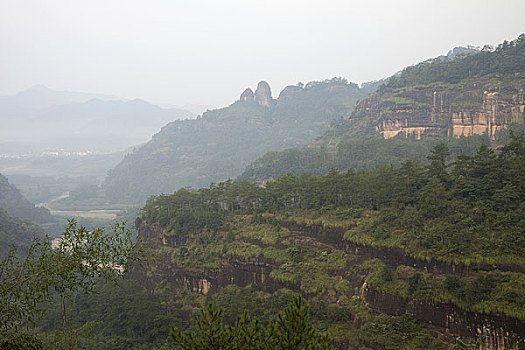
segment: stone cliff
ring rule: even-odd
[[[359,103],[351,117],[364,120],[385,138],[400,137],[419,140],[427,136],[456,137],[486,134],[493,140],[497,140],[500,136],[502,131],[513,124],[525,125],[525,74],[517,73],[510,77],[503,78],[495,75],[466,79],[457,84],[436,83],[398,88],[384,88],[379,92]]]
[[[521,272],[521,266],[449,265],[443,262],[421,260],[407,255],[401,250],[391,247],[378,247],[364,246],[344,240],[345,227],[331,227],[320,224],[307,224],[290,221],[281,221],[278,225],[288,233],[275,243],[270,244],[246,237],[240,239],[246,243],[261,248],[273,247],[280,250],[292,241],[301,241],[311,249],[320,249],[325,256],[339,249],[348,256],[347,267],[328,270],[329,278],[348,281],[352,287],[341,295],[347,297],[358,296],[368,304],[374,311],[394,315],[410,315],[441,338],[451,342],[458,336],[465,340],[473,342],[483,334],[488,349],[505,349],[515,344],[522,344],[525,331],[525,323],[520,320],[501,315],[476,313],[464,310],[451,303],[406,298],[378,290],[366,285],[366,274],[354,267],[371,259],[379,259],[394,270],[401,265],[410,266],[424,273],[430,272],[442,275],[453,274],[469,278],[479,272],[493,269]],[[278,258],[270,258],[261,253],[248,257],[218,254],[221,263],[208,267],[197,267],[177,264],[174,259],[176,249],[188,245],[187,239],[169,235],[159,226],[142,224],[139,234],[147,245],[159,253],[158,260],[153,268],[146,270],[134,268],[127,277],[137,280],[147,287],[153,289],[163,280],[176,289],[182,288],[203,294],[212,293],[223,287],[233,284],[241,287],[253,284],[259,290],[272,293],[284,288],[308,295],[316,295],[303,291],[302,282],[287,282],[277,278],[274,273],[282,269],[283,261]],[[326,292],[320,296],[331,298]]]
[[[247,88],[241,95],[240,97],[240,101],[253,101],[255,96],[252,89],[251,88]]]
[[[257,86],[255,94],[251,88],[247,88],[241,95],[239,101],[255,101],[260,105],[266,107],[270,107],[276,101],[272,97],[271,89],[269,85],[266,81],[260,81]]]

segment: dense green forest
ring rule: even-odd
[[[493,149],[482,143],[473,155],[459,154],[453,161],[449,161],[450,151],[444,143],[436,144],[427,155],[425,163],[410,158],[397,167],[387,166],[372,170],[329,171],[326,175],[303,174],[299,176],[286,174],[262,186],[245,182],[224,182],[199,190],[182,189],[173,194],[154,197],[147,202],[135,224],[160,225],[167,240],[180,243],[171,248],[159,248],[160,260],[154,269],[158,272],[176,268],[205,271],[229,264],[229,260],[254,261],[269,259],[278,265],[269,275],[280,283],[288,284],[308,295],[313,305],[325,301],[336,313],[341,311],[341,297],[360,293],[353,290],[365,280],[370,288],[395,295],[438,303],[449,302],[463,310],[491,314],[502,314],[524,321],[525,279],[522,274],[524,250],[525,209],[522,199],[525,195],[525,181],[522,170],[525,165],[525,136],[512,134],[508,143],[499,149]],[[286,226],[291,222],[309,225],[319,223],[328,228],[342,228],[345,232],[343,241],[370,247],[398,247],[407,255],[423,261],[440,261],[450,266],[486,266],[485,270],[465,276],[447,272],[421,270],[402,264],[393,267],[381,259],[373,258],[361,262],[342,249],[315,244],[306,237],[295,234]],[[353,331],[346,318],[313,316],[312,321],[322,329],[328,330],[337,341],[358,344],[370,338],[388,348],[410,347],[407,342],[393,336],[387,339],[368,334],[383,322],[393,329],[396,322],[403,324],[401,334],[414,331],[414,347],[440,348],[444,346],[415,324],[408,326],[412,320],[383,315],[376,319],[357,298],[345,301],[350,320],[360,319],[364,324]],[[208,298],[225,298],[224,289]]]
[[[182,288],[174,289],[167,280],[147,289],[135,281],[136,273],[116,285],[98,283],[95,294],[76,293],[67,301],[68,321],[75,331],[76,348],[125,349],[170,348],[197,338],[198,326],[203,319],[226,332],[246,310],[250,310],[250,321],[244,320],[248,328],[257,317],[260,331],[264,331],[297,293],[307,296],[309,307],[309,324],[330,337],[334,347],[411,348],[445,349],[452,345],[437,338],[411,317],[377,314],[361,299],[359,286],[365,281],[370,288],[402,297],[436,302],[447,301],[463,309],[484,313],[502,313],[523,321],[525,316],[522,312],[525,301],[523,273],[492,270],[474,273],[469,276],[435,273],[404,265],[393,267],[380,259],[359,260],[342,248],[323,244],[290,230],[286,223],[319,224],[327,228],[343,228],[344,240],[367,246],[396,246],[418,259],[437,259],[450,264],[507,263],[523,266],[523,198],[525,187],[522,171],[525,160],[525,135],[512,135],[507,145],[494,150],[482,143],[473,155],[460,154],[451,162],[449,148],[443,143],[435,144],[424,161],[408,160],[398,165],[369,170],[330,171],[325,175],[303,174],[299,176],[286,174],[262,186],[245,182],[228,181],[197,190],[182,189],[171,195],[161,195],[150,199],[137,220],[136,225],[160,225],[167,240],[185,244],[159,247],[144,273],[164,279],[169,268],[196,271],[220,268],[230,261],[256,262],[264,258],[277,264],[268,276],[287,287],[265,292],[255,285],[219,287],[214,293],[203,294]],[[49,306],[45,317],[37,323],[37,329],[50,335],[43,342],[50,342],[60,334],[63,322],[60,308]],[[215,309],[206,308],[211,301]]]
[[[286,173],[263,187],[245,182],[225,182],[196,191],[181,189],[173,195],[164,195],[151,198],[142,210],[142,216],[137,220],[163,225],[167,231],[177,235],[196,233],[205,228],[214,231],[222,229],[227,222],[227,218],[234,213],[278,213],[289,210],[324,211],[343,211],[355,208],[362,212],[362,223],[350,232],[352,239],[364,239],[367,235],[374,244],[386,242],[404,247],[407,251],[436,257],[446,261],[494,260],[522,262],[524,241],[522,236],[524,211],[522,200],[525,195],[525,181],[522,170],[525,162],[525,137],[521,134],[499,150],[494,150],[483,144],[474,155],[459,155],[453,163],[447,162],[450,150],[442,143],[435,146],[427,157],[429,162],[425,166],[416,160],[407,160],[399,167],[390,166],[368,171],[357,171],[349,170],[341,173],[334,170],[323,176],[304,174],[298,177]],[[391,232],[393,227],[399,228],[402,232]],[[353,218],[350,210],[348,218]]]
[[[98,291],[98,286],[120,281],[128,267],[134,263],[145,262],[147,257],[141,245],[132,241],[132,233],[122,225],[115,225],[108,231],[101,229],[90,230],[78,225],[74,220],[70,220],[59,240],[52,240],[49,236],[35,235],[25,249],[10,248],[8,254],[0,259],[0,349],[43,349],[45,344],[50,342],[45,348],[60,348],[69,349],[74,348],[82,327],[76,329],[71,319],[69,302],[72,298],[84,295],[92,295]],[[41,327],[36,325],[43,315],[53,316],[52,310],[57,310],[60,315],[57,327],[50,333],[42,332]],[[20,239],[27,238],[21,235]]]
[[[399,166],[404,160],[412,158],[423,160],[430,149],[438,142],[445,142],[450,150],[452,160],[459,153],[473,154],[481,143],[500,145],[506,142],[509,129],[523,130],[523,98],[525,63],[525,33],[514,40],[502,43],[495,49],[487,47],[476,53],[451,57],[442,56],[405,68],[402,72],[382,81],[377,92],[360,101],[350,117],[333,121],[330,128],[321,136],[304,147],[270,152],[259,158],[246,167],[239,180],[262,181],[274,178],[285,173],[297,175],[304,173],[324,174],[332,167],[340,170],[353,169],[372,169],[385,165]],[[481,120],[489,117],[486,94],[494,93],[497,113],[490,122]],[[461,131],[478,129],[473,137],[464,137]],[[421,129],[422,134],[411,134],[401,130]],[[497,123],[498,132],[487,127],[491,123]],[[386,129],[387,134],[379,134]],[[457,140],[444,136],[454,136]]]
[[[340,78],[335,78],[319,82],[312,82],[289,87],[280,94],[278,99],[271,100],[269,106],[263,106],[254,101],[239,100],[227,107],[207,112],[195,120],[176,121],[167,125],[147,143],[125,157],[123,161],[109,173],[105,187],[108,198],[117,203],[143,203],[151,194],[170,193],[179,188],[188,186],[197,187],[206,187],[211,182],[221,181],[239,174],[247,164],[269,151],[303,146],[326,130],[332,120],[348,117],[359,99],[366,97],[377,86],[371,83],[361,90],[357,85]]]
[[[34,220],[47,230],[58,225],[46,209],[34,207],[0,174],[0,256],[6,256],[10,245],[20,246],[21,255],[11,254],[0,263],[0,295],[1,299],[0,348],[25,348],[132,349],[207,349],[211,343],[220,348],[285,348],[293,342],[316,349],[452,349],[464,339],[439,331],[440,324],[418,318],[414,305],[422,312],[449,307],[459,319],[463,310],[471,315],[509,321],[519,328],[525,323],[525,133],[500,132],[496,141],[489,134],[456,138],[388,139],[378,136],[365,111],[351,113],[356,103],[380,87],[381,98],[392,106],[418,106],[427,111],[430,101],[425,94],[425,103],[396,95],[400,90],[414,92],[417,86],[432,83],[458,92],[482,75],[497,87],[503,74],[513,89],[522,85],[524,34],[517,39],[474,54],[453,59],[442,57],[410,67],[386,81],[372,83],[361,87],[340,78],[287,87],[276,100],[270,99],[267,106],[242,99],[225,108],[207,112],[196,120],[171,122],[148,143],[131,153],[111,172],[103,189],[93,184],[75,187],[62,205],[105,203],[105,195],[115,202],[140,203],[153,194],[176,191],[150,197],[134,222],[139,233],[136,247],[131,239],[132,233],[119,226],[112,232],[87,229],[70,222],[56,250],[37,225],[14,216]],[[466,93],[453,102],[474,109],[481,103],[478,95]],[[465,340],[471,347],[489,338],[488,331]],[[511,334],[505,344],[508,348],[524,341],[522,334]],[[392,309],[382,310],[380,298],[387,298]],[[138,258],[143,243],[153,251]],[[237,175],[249,163],[239,179],[213,183]],[[400,313],[392,308],[397,305],[407,306]]]
[[[485,46],[482,51],[476,54],[450,59],[440,57],[423,62],[416,65],[407,67],[398,75],[392,76],[385,86],[391,88],[398,88],[412,85],[433,83],[437,82],[448,83],[456,83],[463,79],[490,74],[511,74],[525,71],[525,61],[523,57],[523,52],[525,49],[525,34],[521,34],[518,38],[510,42],[505,41],[499,45],[494,49],[489,46]]]
[[[334,146],[326,143],[332,135],[342,134],[343,125],[335,125],[333,132],[328,132],[318,140],[319,144],[299,149],[289,149],[279,152],[269,152],[249,165],[236,180],[243,181],[262,181],[276,178],[280,175],[288,173],[298,176],[305,173],[325,174],[331,169],[345,170],[350,169],[358,170],[360,169],[369,170],[391,165],[398,166],[408,159],[417,159],[424,162],[426,156],[436,143],[445,142],[450,151],[450,155],[453,160],[460,154],[473,154],[481,144],[490,144],[490,140],[484,135],[455,139],[427,139],[420,141],[405,139],[385,139],[379,136],[370,135],[353,138],[339,138]]]

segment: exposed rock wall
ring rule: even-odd
[[[165,248],[179,246],[185,244],[185,240],[177,237],[164,235],[162,227],[155,225],[141,224],[139,234],[145,245],[158,253],[157,260],[152,268],[145,269],[137,265],[128,272],[127,278],[139,281],[144,286],[149,289],[154,289],[160,282],[165,281],[175,288],[185,288],[199,293],[206,294],[231,284],[242,287],[253,284],[263,291],[272,293],[281,288],[288,288],[294,290],[298,290],[296,286],[276,281],[269,274],[280,266],[272,260],[261,256],[254,260],[235,258],[224,259],[224,263],[217,267],[197,270],[178,266],[172,262],[170,250]]]
[[[269,85],[266,81],[261,81],[260,83],[259,81],[257,88],[255,92],[255,100],[258,104],[262,106],[269,107],[273,102],[273,100],[270,86]]]
[[[377,291],[366,287],[363,295],[366,301],[375,311],[393,315],[411,315],[420,321],[431,325],[434,329],[438,329],[443,336],[455,337],[459,336],[464,339],[476,339],[481,338],[485,344],[484,349],[504,350],[514,348],[519,344],[519,349],[523,348],[523,335],[525,335],[525,324],[515,319],[502,316],[479,314],[462,310],[453,304],[445,303],[433,303],[428,301],[407,299],[394,295]]]
[[[434,84],[395,89],[386,88],[358,104],[353,117],[364,114],[368,116],[368,121],[372,127],[385,138],[400,137],[419,140],[429,135],[455,137],[478,135],[486,133],[491,139],[496,140],[504,129],[513,124],[525,125],[525,78],[508,79],[499,79],[495,77],[484,77],[457,84]]]
[[[245,90],[241,95],[239,99],[241,101],[255,101],[260,105],[266,107],[270,107],[276,101],[272,97],[272,93],[269,84],[265,81],[260,81],[257,86],[255,93],[249,88],[245,89]]]
[[[486,264],[487,263],[466,265],[462,263],[451,264],[433,259],[426,260],[415,258],[404,252],[401,248],[389,246],[373,247],[355,243],[344,239],[344,233],[351,227],[326,227],[319,223],[309,224],[299,223],[291,221],[281,221],[280,226],[287,228],[291,232],[298,235],[311,237],[320,242],[337,247],[355,255],[362,261],[376,258],[381,260],[388,265],[395,269],[400,265],[410,266],[423,271],[434,272],[440,274],[455,274],[463,277],[467,277],[474,273],[482,271],[491,271],[495,270],[513,272],[525,273],[525,269],[519,264],[502,263]]]
[[[160,226],[142,224],[140,228],[140,236],[147,246],[160,252],[159,261],[155,263],[155,267],[147,270],[136,267],[129,272],[128,278],[135,279],[151,290],[161,281],[165,281],[175,288],[184,288],[199,293],[206,294],[232,284],[243,287],[254,283],[260,290],[272,293],[282,288],[287,288],[299,292],[298,286],[273,279],[270,275],[273,270],[279,268],[279,264],[272,260],[261,256],[254,259],[226,258],[218,268],[194,269],[177,266],[171,262],[171,256],[168,247],[175,247],[185,243],[183,240],[165,236]],[[362,276],[350,276],[344,271],[338,271],[354,286],[364,286],[361,291],[361,296],[375,311],[393,315],[409,315],[426,325],[442,337],[450,340],[459,335],[465,340],[472,342],[483,334],[488,350],[503,350],[521,341],[520,349],[524,346],[525,324],[521,321],[501,315],[488,315],[465,311],[450,303],[436,303],[424,300],[406,299],[396,295],[381,292],[367,287]],[[373,247],[356,244],[342,239],[347,228],[341,227],[326,227],[321,224],[309,225],[295,222],[281,221],[280,225],[288,229],[292,235],[307,237],[312,240],[312,244],[322,244],[331,249],[342,249],[355,257],[351,264],[358,264],[366,260],[377,258],[389,265],[394,269],[401,265],[412,266],[418,269],[430,271],[441,274],[457,274],[465,276],[477,271],[494,269],[523,272],[519,265],[477,265],[473,266],[451,265],[436,260],[424,261],[410,256],[397,247]]]
[[[254,101],[255,96],[251,88],[247,88],[241,95],[240,97],[240,101]]]

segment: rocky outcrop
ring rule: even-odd
[[[504,79],[493,76],[487,76],[477,79],[472,79],[456,84],[432,84],[392,89],[386,88],[360,103],[353,114],[354,118],[365,115],[370,125],[385,138],[400,137],[419,140],[429,135],[445,137],[458,137],[486,134],[493,140],[498,139],[503,131],[512,124],[525,125],[525,100],[524,96],[525,82],[525,76],[520,76]]]
[[[259,105],[267,107],[271,106],[274,102],[272,96],[271,89],[269,85],[266,81],[260,81],[255,92],[255,100]]]
[[[504,350],[514,348],[523,349],[523,334],[525,334],[525,324],[518,320],[500,315],[488,315],[465,311],[450,303],[436,303],[429,301],[403,298],[399,296],[381,292],[365,286],[362,292],[363,299],[376,311],[392,315],[408,315],[413,316],[421,322],[426,323],[434,329],[441,333],[443,337],[469,339],[482,339],[485,344],[484,349]]]
[[[335,272],[349,281],[355,290],[349,294],[358,293],[373,310],[391,315],[409,315],[428,327],[439,336],[450,341],[459,336],[467,342],[473,342],[482,335],[488,349],[503,350],[520,342],[521,346],[525,332],[525,322],[502,315],[490,314],[481,314],[463,310],[450,302],[434,302],[429,300],[407,299],[400,296],[375,290],[364,283],[365,276],[352,272],[351,265],[376,258],[391,266],[394,271],[399,265],[411,266],[419,270],[441,274],[456,274],[467,276],[480,270],[491,270],[495,269],[522,272],[521,266],[475,266],[451,265],[433,260],[426,261],[411,257],[398,248],[392,247],[374,247],[360,245],[344,240],[345,227],[327,227],[321,224],[307,224],[290,221],[280,221],[281,227],[287,228],[293,237],[302,237],[308,244],[328,250],[341,249],[352,257],[347,268]],[[220,265],[213,268],[194,268],[178,266],[172,262],[170,247],[175,247],[185,244],[184,240],[166,236],[160,226],[141,224],[139,235],[147,246],[159,252],[158,260],[153,268],[146,270],[136,267],[130,271],[127,277],[138,281],[147,288],[153,289],[160,281],[165,281],[175,288],[183,288],[203,294],[212,293],[223,287],[233,284],[239,286],[254,285],[260,290],[272,293],[283,288],[300,291],[299,285],[282,282],[271,277],[271,272],[279,268],[279,263],[261,255],[256,258],[223,257]],[[361,287],[360,293],[356,291]]]
[[[265,81],[260,81],[257,86],[255,94],[251,88],[246,88],[240,96],[240,101],[250,101],[248,102],[255,101],[260,105],[265,107],[269,107],[273,105],[275,101],[273,100],[270,85]]]
[[[359,259],[355,261],[364,261],[370,259],[379,259],[394,269],[401,265],[409,266],[422,271],[430,272],[442,275],[453,274],[467,278],[477,273],[497,270],[506,272],[525,273],[525,269],[522,265],[515,263],[472,263],[468,265],[461,263],[452,264],[432,258],[423,259],[414,257],[409,254],[399,247],[391,246],[377,246],[377,247],[360,244],[344,239],[344,233],[352,227],[327,227],[320,223],[307,224],[290,221],[280,221],[280,225],[284,227],[294,234],[312,238],[316,241],[342,249],[354,255]]]
[[[295,85],[288,85],[290,86],[286,86],[280,93],[278,97],[278,100],[281,101],[284,99],[290,98],[296,95],[296,93],[297,93],[303,90],[303,88],[299,86]]]
[[[251,88],[247,88],[241,95],[240,97],[240,101],[254,101],[255,96]]]

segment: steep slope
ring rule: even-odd
[[[493,140],[499,139],[503,130],[514,124],[525,125],[525,33],[512,42],[505,42],[493,50],[486,48],[479,53],[454,59],[433,59],[405,69],[400,75],[392,77],[378,92],[360,103],[351,117],[363,121],[355,127],[370,126],[385,138],[399,137],[412,138],[418,140],[431,135],[443,137],[455,137],[487,134]]]
[[[20,191],[14,186],[10,184],[8,180],[4,175],[0,174],[0,208],[2,208],[6,211],[8,215],[25,219],[40,223],[45,223],[54,221],[48,210],[44,208],[38,208],[21,195]]]
[[[397,164],[408,158],[423,159],[426,152],[439,141],[447,143],[453,153],[470,153],[482,143],[500,144],[507,137],[509,128],[522,129],[525,123],[525,34],[510,43],[505,42],[495,49],[485,48],[481,51],[468,48],[456,48],[444,55],[407,68],[386,80],[376,93],[359,102],[349,119],[341,121],[335,125],[322,137],[311,143],[305,148],[267,154],[249,165],[239,179],[254,181],[264,181],[288,172],[298,175],[305,172],[326,173],[330,168],[345,169],[371,169],[382,165]]]
[[[247,183],[227,182],[196,191],[181,189],[172,195],[155,197],[148,202],[137,221],[143,241],[158,253],[159,259],[146,269],[136,269],[130,276],[152,289],[167,284],[178,292],[170,294],[184,307],[188,296],[181,289],[209,295],[208,300],[219,299],[232,291],[231,284],[243,288],[252,284],[252,290],[265,293],[270,304],[287,290],[292,290],[348,317],[336,317],[337,313],[317,319],[341,342],[343,348],[405,349],[444,349],[444,344],[418,328],[412,318],[440,339],[453,344],[457,336],[471,343],[481,339],[489,349],[505,349],[522,343],[525,332],[525,304],[524,215],[525,181],[522,170],[525,163],[525,135],[512,136],[510,143],[495,152],[483,144],[473,156],[462,155],[457,162],[448,163],[446,146],[438,145],[428,154],[429,163],[426,167],[415,161],[407,161],[399,168],[387,167],[370,171],[340,173],[333,171],[323,176],[303,175],[299,177],[284,175],[263,187]],[[381,338],[367,333],[376,327],[392,333],[392,337]],[[369,308],[385,315],[374,315]]]
[[[289,86],[284,89],[276,100],[272,98],[269,85],[264,82],[259,83],[257,90],[247,89],[241,96],[239,100],[228,107],[204,113],[202,117],[196,120],[178,121],[168,124],[145,145],[126,157],[119,165],[109,173],[106,184],[106,192],[113,200],[123,202],[141,202],[153,194],[172,192],[178,188],[187,186],[200,187],[235,176],[251,161],[268,151],[303,146],[322,133],[333,119],[348,118],[357,100],[366,96],[366,92],[356,85],[339,78],[320,82],[311,82],[304,86]]]
[[[42,234],[42,229],[31,221],[47,224],[51,224],[55,222],[54,218],[50,214],[48,210],[44,208],[37,208],[21,195],[20,191],[15,187],[9,183],[6,177],[0,174],[0,258],[5,257],[12,245],[23,250],[28,248],[32,238]]]
[[[42,235],[42,231],[40,227],[30,222],[30,221],[10,216],[4,209],[0,208],[0,259],[5,257],[9,251],[11,247],[15,247],[24,250],[28,248],[33,237]]]

